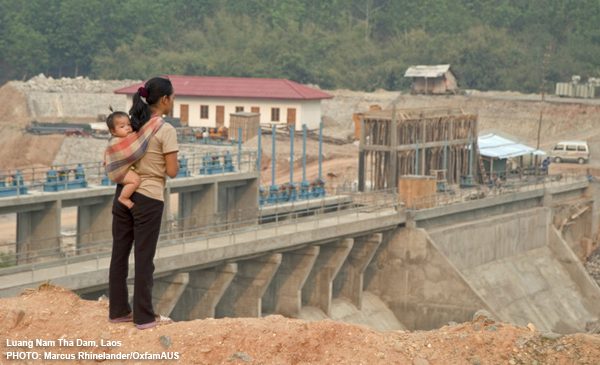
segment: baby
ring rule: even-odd
[[[133,132],[128,114],[121,111],[114,111],[106,118],[106,123],[112,136],[110,143],[112,145],[116,144],[123,138],[134,132]],[[139,175],[130,168],[121,181],[116,182],[124,185],[119,197],[118,196],[118,201],[130,209],[133,207],[134,203],[130,198],[135,191],[139,186],[141,181]]]

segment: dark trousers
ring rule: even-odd
[[[133,245],[134,249],[135,270],[133,304],[133,321],[137,324],[149,323],[155,320],[155,315],[152,304],[152,294],[154,266],[153,261],[159,236],[164,202],[135,193],[130,197],[134,204],[131,210],[117,200],[123,186],[118,184],[113,202],[112,212],[113,216],[112,227],[113,240],[112,253],[109,272],[109,318],[113,319],[128,315],[132,311],[128,301],[128,293],[127,282],[129,256]]]

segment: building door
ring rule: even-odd
[[[287,111],[287,124],[290,125],[295,125],[296,123],[296,109],[294,108],[288,108]]]
[[[180,119],[182,126],[188,126],[189,122],[189,105],[187,104],[181,104],[180,107]]]
[[[216,126],[217,128],[225,126],[224,125],[224,106],[218,106],[220,105],[216,106]]]

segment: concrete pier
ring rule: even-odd
[[[217,207],[218,195],[218,191],[217,184],[206,184],[201,186],[191,187],[179,192],[178,216],[182,217],[183,231],[187,231],[194,228],[205,227],[214,224],[218,213]]]
[[[354,240],[354,244],[347,259],[344,263],[340,271],[333,282],[333,298],[342,297],[347,298],[351,303],[359,309],[362,308],[363,285],[364,277],[364,272],[374,256],[382,241],[383,233],[378,233],[365,237],[361,237]]]
[[[346,238],[320,247],[320,251],[312,270],[302,290],[302,301],[303,305],[311,306],[321,309],[328,317],[330,314],[332,297],[333,295],[333,281],[347,258],[354,244],[354,239],[350,238]]]
[[[17,263],[27,263],[37,261],[41,259],[48,259],[60,254],[60,234],[62,201],[57,200],[44,203],[42,208],[37,210],[23,211],[17,212],[17,226],[16,243]]]
[[[220,302],[216,309],[216,315],[218,318],[223,317],[262,317],[262,298],[267,288],[274,276],[281,263],[282,254],[277,253],[275,254],[266,255],[253,259],[238,261],[238,272],[224,294],[228,300]]]
[[[178,273],[168,277],[164,277],[154,280],[153,297],[154,306],[156,313],[166,316],[170,316],[173,309],[184,292],[189,282],[189,273]]]
[[[276,275],[263,298],[263,310],[265,314],[270,313],[275,313],[290,317],[297,316],[302,306],[302,289],[309,275],[313,268],[319,253],[319,246],[310,246],[308,247],[282,253],[282,262]]]
[[[85,246],[93,242],[108,241],[112,241],[112,233],[111,229],[112,223],[112,212],[113,196],[105,196],[87,200],[83,204],[78,206],[77,223],[77,243],[78,253]]]
[[[256,215],[258,208],[258,194],[259,184],[258,179],[253,179],[240,182],[219,182],[219,211],[224,219],[228,222],[245,222],[245,224],[256,224],[258,219]]]
[[[207,269],[189,272],[189,279],[187,289],[182,295],[172,312],[171,317],[176,320],[187,320],[209,318],[215,318],[215,309],[239,269],[236,263],[228,263]]]

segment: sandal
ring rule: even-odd
[[[141,324],[136,324],[136,328],[140,330],[143,330],[153,328],[159,325],[171,323],[174,322],[169,317],[165,317],[165,316],[160,315],[155,318],[155,321],[147,323]]]
[[[121,317],[115,318],[113,319],[109,318],[109,322],[114,323],[118,323],[131,322],[133,321],[133,317],[132,313],[130,313],[126,315]]]

